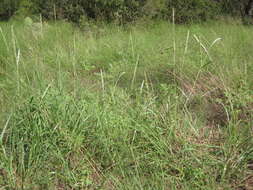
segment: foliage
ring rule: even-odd
[[[100,20],[109,21],[117,19],[119,20],[130,21],[137,17],[141,15],[141,8],[144,4],[146,0],[110,0],[106,1],[102,0],[88,0],[84,1],[60,0],[53,1],[49,0],[42,1],[34,0],[29,0],[33,2],[37,10],[34,12],[41,13],[45,18],[52,19],[56,18],[59,19],[67,19],[74,22],[78,22],[82,16],[86,16],[93,19]]]
[[[172,10],[174,7],[175,13],[175,20],[177,23],[181,23],[205,21],[214,18],[218,15],[228,14],[234,16],[240,16],[244,17],[249,15],[249,10],[252,9],[253,0],[247,0],[238,1],[234,0],[214,0],[210,1],[204,0],[105,0],[74,0],[76,1],[68,0],[47,0],[43,1],[39,0],[2,0],[0,4],[0,18],[4,19],[9,18],[15,14],[19,16],[24,17],[35,14],[35,15],[42,14],[43,17],[47,19],[66,19],[73,22],[78,23],[84,18],[106,21],[108,22],[115,21],[119,23],[124,23],[135,20],[141,17],[148,18],[163,18],[172,20]]]
[[[172,16],[172,10],[174,7],[175,13],[175,22],[177,23],[181,23],[201,21],[205,21],[211,18],[214,18],[219,12],[219,8],[218,4],[214,1],[196,0],[168,0],[167,3],[167,8],[169,13],[170,19]]]
[[[19,0],[1,0],[0,5],[0,20],[4,20],[10,18],[17,10],[19,6]]]
[[[147,0],[144,6],[143,7],[144,16],[150,18],[164,18],[165,15],[167,11],[166,10],[166,4],[167,0]]]

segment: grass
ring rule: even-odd
[[[40,25],[28,25],[18,22],[0,23],[0,188],[5,190],[54,189],[188,189],[251,189],[253,185],[252,167],[253,157],[253,53],[253,36],[252,27],[246,27],[239,24],[220,22],[186,26],[174,26],[165,22],[157,22],[122,27],[111,25],[90,25],[82,29],[76,28],[69,23],[59,22]]]

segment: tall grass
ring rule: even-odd
[[[251,27],[222,23],[210,23],[203,25],[179,26],[157,21],[153,23],[125,26],[124,28],[112,25],[92,25],[81,30],[65,22],[45,23],[39,29],[34,25],[25,25],[21,23],[0,23],[0,120],[0,189],[215,189],[250,189],[252,182],[253,140],[252,136],[253,117],[253,63],[253,33]]]

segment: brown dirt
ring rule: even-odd
[[[198,111],[204,113],[206,121],[206,125],[211,126],[226,126],[231,118],[229,111],[224,107],[229,107],[228,98],[226,95],[227,88],[225,86],[223,81],[218,77],[210,73],[204,73],[199,76],[198,80],[194,82],[188,79],[183,79],[178,77],[179,84],[183,92],[188,100],[188,107],[190,111],[198,115]],[[239,114],[237,115],[239,121],[247,123],[252,122],[253,118],[253,104],[252,102],[245,106],[241,106],[236,108]],[[196,101],[196,98],[199,98],[199,101]],[[198,107],[198,109],[195,108]]]
[[[186,95],[189,100],[188,105],[189,109],[192,105],[197,104],[201,112],[205,113],[205,116],[207,123],[208,126],[224,126],[228,123],[229,119],[229,116],[224,107],[226,105],[227,99],[225,95],[225,88],[223,85],[223,81],[218,77],[210,73],[207,73],[200,75],[198,80],[194,82],[190,82],[190,80],[182,80],[180,81],[180,85],[183,91]],[[200,101],[196,103],[194,100],[196,97],[200,97]],[[196,112],[196,110],[192,109],[191,110],[191,111]],[[192,107],[194,108],[196,105]]]

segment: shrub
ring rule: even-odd
[[[175,13],[175,22],[178,23],[184,23],[204,21],[205,21],[216,16],[219,11],[219,5],[218,3],[214,1],[198,0],[167,0],[167,7],[166,16],[172,20],[172,10],[174,7]]]
[[[100,20],[109,22],[114,21],[118,21],[119,23],[123,23],[135,20],[141,17],[154,18],[164,18],[172,20],[172,10],[174,7],[175,13],[175,19],[176,23],[184,23],[204,21],[211,19],[220,14],[226,14],[240,16],[248,15],[249,10],[251,10],[253,2],[252,0],[245,0],[241,1],[231,0],[84,0],[43,0],[45,1],[37,0],[1,0],[0,7],[0,18],[7,19],[15,13],[20,16],[25,17],[34,14],[42,14],[43,17],[47,19],[65,19],[77,23],[85,17],[96,20]]]
[[[0,20],[4,20],[10,18],[18,8],[19,2],[19,0],[1,0],[0,7]]]
[[[167,3],[166,4],[167,0],[147,0],[143,8],[145,17],[152,18],[163,18],[165,14],[167,11],[166,7]]]
[[[108,21],[112,21],[117,20],[121,22],[131,21],[142,15],[142,8],[145,4],[146,0],[106,0],[108,1],[100,0],[96,0],[94,3],[94,0],[88,0],[80,4],[81,7],[84,13],[90,18],[98,20]]]
[[[66,19],[70,21],[77,22],[84,16],[92,19],[108,21],[118,20],[123,21],[129,21],[133,20],[142,14],[141,8],[145,5],[146,0],[106,0],[108,1],[100,0],[89,0],[83,1],[79,0],[75,1],[67,0],[57,0],[53,1],[49,0],[42,1],[36,0],[31,0],[35,8],[34,8],[33,12],[37,13],[41,13],[45,18],[50,19],[54,19],[55,17],[58,19]]]

